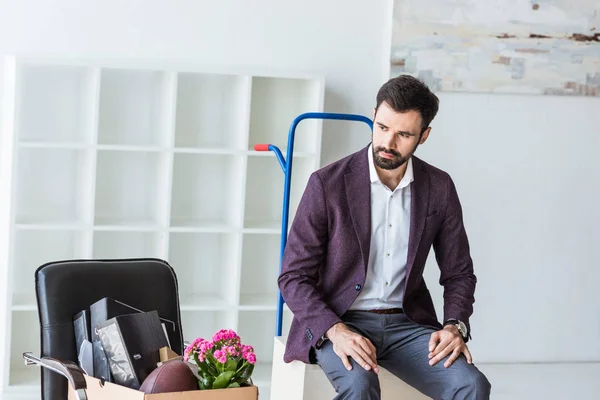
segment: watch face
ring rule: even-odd
[[[461,335],[464,337],[466,337],[467,333],[467,329],[465,324],[461,321],[460,320],[457,326]]]

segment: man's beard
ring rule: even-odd
[[[394,150],[383,147],[373,147],[373,157],[375,165],[380,168],[387,170],[392,170],[397,168],[405,164],[415,151],[418,146],[418,142],[412,152],[405,157],[398,152]],[[391,159],[382,157],[377,153],[383,151],[394,156],[395,157]]]

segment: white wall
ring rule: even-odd
[[[478,280],[471,346],[477,361],[600,361],[600,311],[598,246],[600,242],[600,169],[598,154],[600,147],[600,98],[461,94],[444,93],[440,96],[441,105],[428,142],[417,150],[417,154],[453,175],[462,202]],[[431,251],[425,277],[436,298],[436,305],[441,314],[442,296],[437,281],[440,276]]]
[[[377,89],[387,77],[391,35],[391,1],[341,0],[308,0],[304,1],[280,0],[221,0],[217,1],[199,0],[87,0],[1,0],[0,5],[0,58],[8,54],[53,56],[166,59],[210,65],[304,71],[325,75],[327,84],[325,106],[331,112],[370,113]],[[323,150],[325,163],[361,146],[368,131],[357,129],[355,123],[349,132],[336,126],[324,136]],[[0,79],[0,96],[3,84]]]

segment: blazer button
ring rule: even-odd
[[[357,291],[360,291],[361,287],[360,283],[359,285],[358,283],[355,287],[356,292]]]

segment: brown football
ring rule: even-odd
[[[151,394],[197,390],[198,388],[197,380],[192,371],[185,361],[178,360],[173,360],[162,365],[151,372],[141,385],[139,390],[147,394]]]

